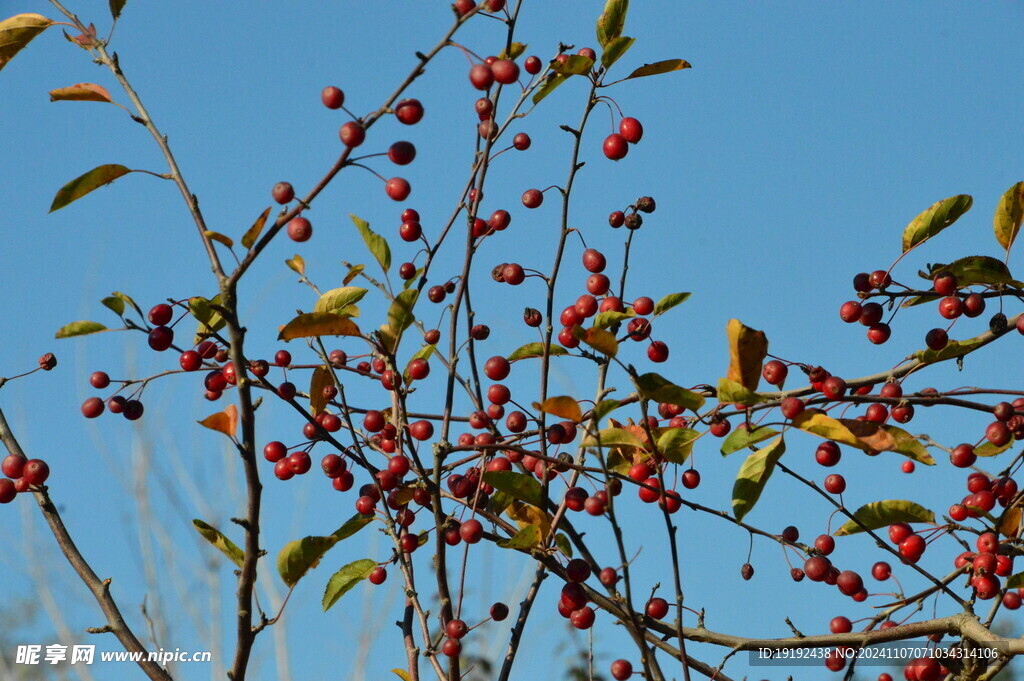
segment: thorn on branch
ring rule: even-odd
[[[90,634],[98,634],[111,633],[114,631],[110,625],[105,625],[100,627],[90,627],[85,629],[86,632]]]
[[[577,130],[567,125],[564,124],[560,126],[561,131],[562,130],[570,133],[577,137],[579,137],[581,133]]]
[[[415,55],[420,61],[424,63],[428,61],[429,59],[426,55],[419,51],[418,50],[415,54]]]

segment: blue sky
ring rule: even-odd
[[[675,56],[693,63],[689,71],[619,84],[606,93],[646,127],[644,139],[617,165],[599,154],[611,120],[602,108],[588,131],[571,222],[618,267],[624,235],[607,227],[605,216],[645,194],[659,203],[636,238],[626,298],[692,290],[693,297],[654,327],[673,352],[662,372],[680,384],[714,383],[727,367],[724,325],[732,316],[767,332],[773,353],[852,377],[885,369],[920,347],[938,315],[923,307],[898,316],[891,342],[877,348],[837,318],[855,272],[887,267],[898,255],[902,227],[934,201],[962,192],[975,196],[973,211],[898,267],[895,278],[912,282],[923,265],[972,254],[1000,255],[990,219],[1001,192],[1022,177],[1021,94],[1012,81],[1022,9],[1015,3],[633,3],[625,33],[638,39],[617,70]],[[117,377],[148,375],[177,364],[175,358],[150,352],[141,335],[111,334],[55,342],[53,331],[72,319],[116,322],[97,301],[116,289],[131,294],[145,308],[165,299],[214,293],[208,266],[173,185],[136,174],[48,216],[54,192],[72,177],[105,162],[164,172],[160,153],[143,129],[110,105],[48,102],[47,91],[83,80],[100,83],[125,102],[111,78],[53,30],[42,36],[0,73],[0,154],[6,202],[0,314],[7,326],[2,374],[19,373],[46,350],[59,354],[58,370],[5,386],[0,401],[31,453],[51,461],[51,488],[83,550],[141,628],[137,607],[147,592],[139,509],[130,492],[144,481],[169,543],[153,540],[157,561],[176,561],[183,573],[157,576],[173,647],[204,648],[193,621],[223,622],[224,645],[230,646],[229,568],[191,535],[192,516],[229,528],[240,471],[218,436],[194,425],[212,410],[194,379],[160,381],[146,389],[147,414],[137,427],[108,415],[88,423],[78,413],[91,370],[102,369]],[[270,186],[285,178],[302,191],[318,179],[340,151],[336,128],[346,119],[318,103],[322,86],[338,84],[357,113],[374,110],[451,21],[446,3],[393,0],[389,3],[129,3],[112,42],[123,67],[171,144],[212,228],[238,238],[269,202]],[[517,202],[523,190],[563,182],[571,140],[557,125],[577,122],[586,92],[578,81],[560,89],[517,126],[534,138],[530,151],[506,154],[495,164],[484,208],[509,208],[513,226],[481,247],[474,304],[493,333],[481,352],[503,354],[532,339],[519,320],[523,306],[542,307],[539,286],[499,287],[486,277],[491,265],[512,260],[547,271],[558,217],[554,197],[531,213]],[[754,544],[755,579],[740,581],[748,537],[727,523],[685,513],[679,517],[687,604],[708,610],[708,627],[747,635],[784,636],[787,615],[806,633],[824,631],[835,614],[863,617],[869,610],[818,584],[793,584],[775,545]],[[393,242],[396,264],[415,252],[396,238],[399,210],[372,176],[347,170],[314,206],[312,242],[275,241],[240,292],[253,346],[269,357],[277,349],[276,328],[314,300],[282,262],[298,252],[322,289],[340,285],[344,260],[372,264],[346,215],[357,213]],[[383,538],[369,531],[342,546],[299,586],[285,614],[293,678],[382,678],[404,658],[393,622],[396,597],[359,589],[328,614],[319,613],[320,590],[332,570],[354,558],[386,556]],[[388,120],[373,129],[366,149],[406,138],[417,145],[418,159],[404,170],[428,234],[446,217],[469,167],[475,123],[465,57],[450,48],[409,91],[426,105],[425,121],[410,129]],[[318,475],[283,483],[268,480],[266,545],[272,554],[290,538],[331,531],[352,513],[353,494],[339,495]],[[852,505],[889,497],[911,498],[941,512],[962,494],[963,476],[946,465],[903,476],[896,455],[863,460],[848,451],[842,463]],[[88,595],[51,549],[27,498],[5,509],[1,535],[10,546],[35,546],[71,630],[99,624]],[[549,57],[560,42],[590,46],[600,2],[541,3],[526,1],[517,35],[531,54]],[[548,580],[517,678],[529,678],[536,665],[565,664],[585,638],[568,633],[554,611],[558,588]],[[827,508],[781,477],[773,479],[750,521],[769,529],[797,523],[806,538],[823,532]],[[1005,350],[990,348],[967,359],[969,379],[941,366],[909,385],[1017,387],[1021,375]],[[519,600],[527,561],[492,553],[478,558],[467,597],[479,610],[498,597]],[[665,538],[645,507],[627,519],[642,592],[667,579]],[[704,480],[692,499],[724,510],[740,460],[706,446],[695,454]],[[938,411],[921,413],[911,425],[947,444],[977,439],[985,419]],[[0,561],[2,600],[38,591],[17,552]],[[475,19],[457,39],[481,55],[497,52],[504,40],[498,22]],[[594,630],[600,670],[618,656],[636,657],[619,631],[604,622]],[[554,391],[591,397],[593,378],[574,361],[554,368]],[[261,412],[260,438],[295,440],[300,426],[275,404]],[[575,242],[559,290],[558,310],[579,296],[585,279]],[[792,438],[786,460],[806,475],[821,478],[810,439]],[[367,620],[382,631],[364,667],[346,657]],[[842,565],[866,571],[877,557],[853,538],[836,552]],[[83,0],[70,7],[104,33],[110,25],[105,1]],[[277,678],[271,636],[265,636],[253,679]],[[209,563],[222,582],[223,611],[209,611],[211,581],[196,576]],[[937,571],[946,571],[955,552],[949,541],[925,557]],[[3,12],[56,13],[47,3],[3,1]],[[530,369],[516,369],[511,383],[529,402]],[[953,337],[973,336],[985,327],[983,319],[958,322]],[[490,624],[478,644],[500,645],[507,630]],[[216,669],[178,669],[181,679],[208,679]],[[367,302],[362,317],[379,320],[383,306]],[[191,616],[174,593],[196,593]],[[94,679],[122,678],[118,669],[98,667]],[[734,658],[725,671],[741,678],[745,661]],[[437,370],[419,398],[443,386]],[[457,273],[454,250],[437,271]],[[797,669],[795,678],[820,678],[818,669]],[[603,527],[587,519],[580,523],[596,537]],[[612,562],[612,547],[599,538],[600,553]],[[723,651],[697,651],[715,665]],[[437,319],[438,309],[424,305],[423,319]]]

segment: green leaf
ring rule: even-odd
[[[752,430],[748,430],[746,423],[743,423],[730,433],[723,443],[721,449],[722,456],[725,456],[745,448],[764,441],[778,435],[778,432],[768,426],[756,427]]]
[[[125,308],[125,303],[122,299],[115,296],[110,296],[102,299],[101,302],[104,306],[111,310],[119,316],[123,316]]]
[[[935,203],[911,221],[904,231],[901,249],[905,252],[927,239],[934,236],[954,222],[971,208],[973,200],[970,195],[956,195]]]
[[[51,102],[58,101],[87,101],[103,103],[112,103],[112,97],[107,89],[99,85],[91,83],[76,83],[76,84],[62,88],[51,90],[49,94]]]
[[[674,307],[686,301],[692,294],[688,292],[679,292],[666,295],[656,303],[653,313],[653,317],[659,316]]]
[[[343,280],[343,285],[346,286],[352,282],[356,277],[364,271],[365,266],[361,264],[358,264],[351,267]]]
[[[375,516],[371,515],[363,515],[358,513],[353,516],[331,535],[331,539],[336,543],[344,540],[352,536],[371,523],[375,520]]]
[[[925,363],[933,363],[947,360],[967,355],[983,345],[983,340],[976,338],[972,338],[964,341],[960,341],[950,340],[945,347],[940,350],[925,349],[917,351],[913,356]]]
[[[0,69],[7,65],[13,57],[33,39],[53,23],[50,19],[38,14],[30,13],[16,15],[0,22]]]
[[[369,224],[365,221],[354,215],[349,215],[356,226],[369,250],[378,262],[385,273],[389,270],[391,262],[391,253],[387,241],[382,237],[371,230]]]
[[[725,378],[719,379],[717,390],[717,400],[721,403],[727,403],[751,405],[764,401],[765,398],[753,391],[746,388],[738,382]]]
[[[114,20],[118,19],[126,3],[126,0],[109,0],[109,6],[111,14]]]
[[[221,298],[218,293],[214,298],[208,300],[202,297],[193,297],[189,299],[190,312],[199,324],[196,335],[196,343],[208,334],[216,332],[226,325],[226,321],[220,313],[213,308],[219,306]]]
[[[553,415],[576,422],[582,421],[582,413],[578,403],[575,399],[570,396],[553,396],[545,399],[543,403],[533,403],[533,407],[538,411]]]
[[[323,556],[336,543],[331,537],[313,536],[309,536],[290,542],[283,547],[278,556],[277,567],[280,575],[287,586],[292,587],[310,570],[316,567]]]
[[[933,274],[946,271],[955,275],[959,286],[969,286],[977,284],[997,284],[1010,283],[1013,278],[1008,268],[1004,262],[990,256],[968,256],[954,261],[948,265],[942,264],[933,265],[931,269]]]
[[[743,519],[756,504],[768,480],[774,471],[776,464],[785,451],[784,439],[780,436],[765,447],[750,454],[741,467],[734,484],[732,506],[735,518],[739,521]]]
[[[526,44],[518,42],[513,42],[508,49],[503,49],[498,56],[499,59],[505,59],[514,60],[523,54],[527,48]]]
[[[605,329],[629,319],[635,317],[635,313],[631,309],[626,312],[622,312],[611,310],[600,312],[594,317],[593,326],[595,328]]]
[[[135,301],[128,295],[121,292],[116,291],[111,294],[112,296],[121,300],[127,305],[129,305],[138,313],[140,317],[145,317],[141,309]]]
[[[590,415],[590,419],[596,423],[601,421],[606,416],[616,409],[622,406],[620,400],[612,399],[599,401],[592,409]]]
[[[607,0],[604,10],[597,20],[596,29],[596,36],[599,44],[605,48],[612,41],[620,36],[624,28],[630,0]]]
[[[1008,189],[1002,196],[997,206],[994,216],[994,232],[997,240],[1008,252],[1014,242],[1024,220],[1024,181],[1017,183]]]
[[[415,289],[400,292],[390,306],[388,312],[388,325],[398,334],[404,331],[414,322],[415,318],[412,312],[419,295],[419,291]]]
[[[702,407],[705,401],[703,396],[674,384],[658,374],[653,372],[640,375],[635,381],[638,393],[644,398],[655,402],[671,404],[695,411]]]
[[[1016,442],[1015,438],[1011,438],[1006,444],[998,447],[987,441],[974,448],[975,455],[979,457],[991,457],[1002,453],[1014,446]]]
[[[387,325],[381,327],[381,333],[384,343],[390,352],[394,353],[396,351],[403,332],[414,322],[415,318],[412,312],[419,294],[419,289],[408,289],[400,292],[395,298],[389,308]]]
[[[316,337],[332,335],[337,336],[361,336],[359,329],[352,319],[329,312],[313,312],[299,315],[285,325],[280,331],[278,340],[289,341],[296,338]]]
[[[510,549],[529,549],[538,547],[541,543],[543,538],[540,527],[535,524],[531,524],[522,528],[513,536],[507,539],[502,539],[496,542],[499,547]]]
[[[352,562],[343,567],[329,579],[322,601],[323,609],[326,612],[346,593],[363,580],[367,578],[377,565],[375,561],[368,559],[363,559]]]
[[[684,60],[680,59],[671,59],[643,65],[632,72],[626,79],[630,79],[662,74],[689,68],[691,68],[690,64]]]
[[[561,533],[557,533],[554,541],[557,548],[565,555],[571,559],[573,556],[573,549],[569,540],[565,534]]]
[[[356,287],[345,286],[333,289],[325,293],[319,298],[314,307],[314,312],[333,312],[341,310],[360,301],[367,294],[367,289]]]
[[[602,65],[606,70],[612,66],[623,54],[631,48],[636,39],[624,36],[620,36],[611,40],[604,46],[604,50],[601,56],[601,61]]]
[[[573,329],[573,335],[588,346],[609,357],[613,357],[617,354],[619,347],[618,342],[613,334],[603,329],[595,327],[586,329],[576,325]]]
[[[931,523],[935,522],[935,516],[933,512],[913,502],[902,500],[886,500],[869,503],[859,508],[854,514],[855,518],[870,530],[875,530],[899,522],[914,522]],[[845,536],[864,531],[856,522],[850,520],[837,530],[834,534],[838,536]]]
[[[222,533],[218,530],[201,520],[197,519],[193,519],[192,523],[201,536],[204,538],[227,557],[237,566],[241,569],[244,559],[244,554],[242,550]]]
[[[116,164],[108,164],[99,166],[64,185],[57,193],[54,198],[49,211],[51,213],[64,207],[76,200],[101,187],[133,171],[124,166]]]
[[[291,269],[301,276],[305,276],[305,265],[304,260],[300,255],[296,254],[293,258],[285,261],[285,264]]]
[[[525,345],[519,348],[509,355],[508,360],[511,362],[523,359],[538,357],[542,357],[544,352],[544,344],[540,342],[533,342]],[[551,344],[548,352],[549,356],[565,355],[569,354],[567,350],[561,346],[556,344]]]
[[[252,248],[263,229],[271,211],[271,207],[267,207],[263,213],[259,216],[251,227],[246,231],[241,240],[242,246],[247,249]]]
[[[1016,588],[1020,588],[1024,587],[1024,572],[1010,576],[1007,580],[1006,585],[1006,589]]]
[[[552,71],[560,75],[566,76],[577,75],[583,75],[589,72],[594,65],[594,61],[588,57],[577,55],[571,55],[563,62],[555,61],[552,65]]]
[[[60,328],[55,334],[55,338],[66,338],[96,333],[108,330],[104,325],[96,322],[88,321],[77,321],[68,324]]]
[[[590,435],[583,439],[582,446],[587,447],[598,447],[600,442],[600,447],[629,447],[645,449],[644,443],[633,433],[622,428],[611,427],[600,430],[597,435]]]
[[[884,451],[891,451],[902,454],[915,461],[928,465],[935,465],[935,460],[920,441],[910,433],[896,426],[890,425],[881,425],[882,429],[892,436],[895,442],[894,446]]]
[[[533,105],[537,104],[568,79],[568,76],[553,72],[548,74],[542,82],[535,88],[532,99]]]
[[[510,505],[514,499],[512,495],[502,491],[498,490],[492,496],[488,504],[488,508],[492,513],[499,514],[503,512]]]
[[[540,482],[532,476],[512,471],[488,471],[483,474],[483,481],[512,498],[520,500],[538,507],[541,505],[542,488]]]
[[[677,464],[683,464],[692,452],[693,445],[700,436],[697,431],[686,428],[666,428],[657,439],[657,447],[667,461]]]

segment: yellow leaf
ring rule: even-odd
[[[568,396],[557,396],[548,398],[542,403],[533,403],[534,408],[540,411],[567,419],[579,423],[582,419],[582,412],[576,400]]]
[[[35,37],[47,28],[54,22],[40,14],[26,13],[11,17],[0,22],[0,70],[23,48]]]
[[[281,329],[278,339],[287,341],[297,338],[331,335],[359,336],[360,332],[356,324],[347,318],[330,312],[317,312],[313,313],[300,314]]]
[[[551,517],[547,513],[534,506],[525,503],[515,499],[509,506],[506,512],[509,517],[513,519],[520,528],[535,525],[541,529],[541,534],[546,537],[550,533]]]
[[[233,240],[225,235],[215,231],[207,230],[204,233],[206,237],[223,245],[229,248],[233,248]]]
[[[764,333],[746,326],[736,319],[731,319],[727,325],[727,334],[730,351],[730,364],[726,378],[737,383],[750,390],[756,390],[761,376],[762,364],[767,354],[768,341]]]
[[[305,270],[305,266],[304,259],[300,255],[296,254],[293,258],[285,261],[286,265],[291,269],[301,276],[304,276]]]
[[[233,403],[222,411],[211,415],[198,423],[209,429],[220,432],[234,439],[237,430],[238,416],[237,408]]]
[[[410,675],[405,671],[401,669],[396,669],[390,670],[399,677],[403,681],[411,681]]]

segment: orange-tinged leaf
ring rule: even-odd
[[[1022,509],[1018,506],[1006,509],[1000,518],[998,528],[1001,533],[1008,537],[1013,537],[1017,536],[1020,530],[1022,517]]]
[[[238,413],[236,405],[232,404],[226,407],[223,411],[211,415],[199,422],[199,424],[209,429],[220,432],[234,439],[237,431]]]
[[[872,422],[849,419],[839,419],[840,423],[848,429],[865,447],[878,451],[891,451],[896,445],[896,441],[893,435],[880,424]]]
[[[246,231],[241,240],[242,246],[248,249],[253,246],[263,229],[271,211],[271,207],[267,207],[250,228]]]
[[[726,378],[736,382],[750,390],[756,390],[761,376],[762,364],[767,354],[768,341],[764,333],[746,326],[736,319],[731,319],[727,325],[727,334],[730,350],[730,364]]]
[[[38,14],[30,13],[25,13],[11,17],[0,22],[0,70],[4,67],[11,59],[33,39],[53,23],[50,19]]]
[[[324,389],[335,384],[333,374],[327,365],[320,365],[314,369],[311,379],[309,392],[311,413],[314,417],[323,411],[327,404],[327,400],[324,394]]]
[[[542,403],[534,403],[533,406],[537,410],[576,422],[582,421],[582,412],[576,400],[568,396],[557,396],[548,398]]]
[[[331,312],[313,312],[299,315],[282,327],[277,339],[287,341],[297,338],[314,337],[331,335],[354,336],[360,336],[360,331],[356,324],[350,319]]]
[[[50,92],[50,101],[87,101],[108,103],[112,103],[112,97],[107,89],[99,85],[91,83],[78,83],[67,87],[55,89]]]

